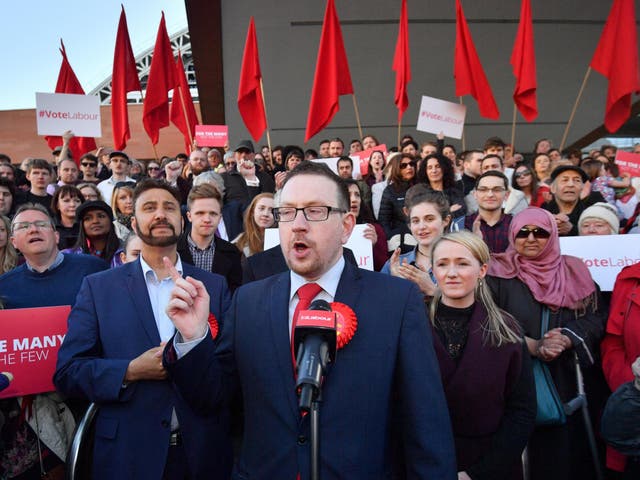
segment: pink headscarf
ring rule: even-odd
[[[552,214],[542,209],[534,207],[529,207],[516,215],[511,222],[509,233],[509,246],[505,252],[500,254],[493,254],[488,274],[502,278],[518,278],[527,285],[535,299],[539,302],[554,308],[564,307],[571,308],[576,308],[580,301],[587,297],[595,291],[595,286],[590,273],[582,261],[576,257],[560,254],[560,248],[557,224]],[[550,237],[546,245],[536,258],[528,258],[519,254],[515,248],[515,237],[518,231],[526,225],[534,225],[542,228],[551,233]]]

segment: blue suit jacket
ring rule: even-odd
[[[393,467],[391,437],[392,428],[401,434],[408,478],[457,479],[454,448],[448,413],[423,301],[415,286],[404,280],[362,270],[346,262],[334,300],[349,305],[357,314],[358,328],[351,342],[339,351],[323,386],[323,401],[320,407],[320,431],[321,479],[378,479],[391,478]],[[240,385],[244,403],[244,437],[234,479],[295,479],[299,471],[302,478],[309,478],[309,416],[301,418],[298,408],[291,358],[288,321],[289,271],[242,287],[237,290],[218,347],[208,337],[180,360],[171,362],[168,348],[164,357],[173,379],[187,401],[199,411],[207,411],[228,399],[234,386]]]
[[[232,457],[227,414],[198,415],[188,406],[170,381],[139,381],[122,388],[123,379],[130,361],[144,352],[160,344],[160,339],[139,260],[89,277],[84,280],[68,321],[68,332],[59,352],[57,368],[54,379],[57,389],[69,395],[82,397],[98,404],[99,410],[96,421],[93,473],[93,479],[160,479],[164,468],[169,442],[172,408],[176,410],[192,475],[196,479],[228,479],[231,471]],[[220,322],[229,305],[230,298],[224,278],[183,263],[183,272],[204,282],[211,297],[211,311]]]

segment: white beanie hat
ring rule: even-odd
[[[581,229],[583,222],[589,218],[597,218],[606,221],[610,226],[613,234],[618,234],[620,224],[615,207],[606,202],[598,202],[584,210],[580,216],[578,223],[578,228]]]

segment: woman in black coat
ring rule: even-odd
[[[391,160],[391,169],[389,177],[389,184],[383,192],[378,217],[378,221],[383,228],[387,239],[390,241],[396,236],[395,242],[400,246],[403,254],[410,250],[416,244],[406,244],[404,239],[409,240],[411,236],[408,226],[408,220],[404,208],[405,195],[408,189],[415,183],[416,169],[416,160],[411,154],[401,154]],[[395,250],[395,246],[391,250]]]

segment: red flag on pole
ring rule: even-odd
[[[62,61],[56,86],[55,93],[78,94],[85,94],[83,89],[68,60],[62,39],[60,51],[62,56]],[[76,158],[76,162],[80,156],[97,148],[94,138],[86,137],[73,137],[70,141],[69,148]],[[57,146],[61,146],[63,141],[61,136],[44,136],[49,148],[53,150]]]
[[[478,104],[481,116],[492,119],[499,119],[499,112],[489,84],[481,64],[465,19],[460,0],[456,0],[456,34],[454,75],[456,83],[456,96],[461,96],[469,94],[473,96]]]
[[[127,92],[141,90],[138,74],[128,31],[125,11],[123,5],[118,26],[114,55],[111,96],[111,113],[114,148],[118,150],[124,150],[130,137],[127,103]]]
[[[520,112],[527,121],[533,121],[538,115],[536,92],[537,87],[536,76],[535,50],[534,45],[533,29],[530,0],[522,0],[521,9],[520,20],[515,42],[511,58],[511,64],[513,69],[513,73],[516,78],[516,84],[513,96],[513,100]]]
[[[631,93],[640,91],[640,83],[635,9],[633,0],[615,0],[613,4],[590,66],[608,79],[608,87],[605,118],[605,127],[610,132],[615,132],[624,124],[631,114]]]
[[[172,49],[167,31],[163,12],[158,30],[148,78],[143,110],[143,125],[153,144],[157,144],[159,139],[159,130],[169,125],[169,103],[168,92],[175,87],[175,67]]]
[[[406,0],[402,0],[399,29],[392,69],[396,74],[394,101],[398,109],[398,124],[409,104],[407,93],[407,86],[411,79],[409,40],[408,20]]]
[[[245,125],[253,138],[257,142],[265,131],[267,126],[266,114],[264,106],[264,102],[260,82],[262,77],[261,73],[255,27],[254,18],[251,17],[246,39],[242,62],[238,91],[238,98],[237,102],[239,111],[243,119]]]
[[[335,11],[334,0],[328,0],[324,19],[319,48],[305,136],[305,142],[327,126],[339,109],[339,95],[353,94],[353,88],[346,54],[343,41],[339,20]]]
[[[171,121],[184,136],[186,151],[190,152],[192,147],[195,130],[195,126],[199,123],[191,95],[180,50],[175,63],[176,85],[173,94],[170,113]]]

